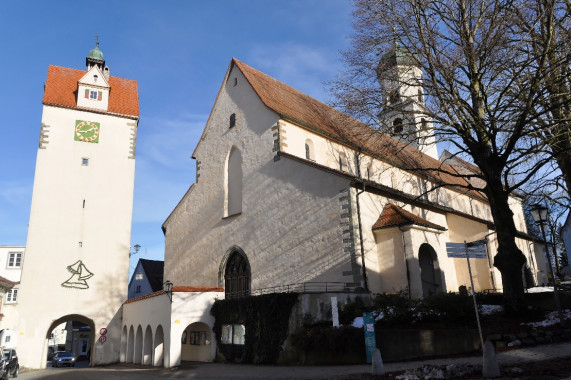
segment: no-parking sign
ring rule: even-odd
[[[106,335],[107,333],[107,328],[101,328],[99,332],[101,336],[102,335]]]

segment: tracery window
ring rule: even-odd
[[[250,294],[250,266],[245,256],[237,251],[233,251],[228,259],[225,270],[225,295],[226,299],[239,298],[251,295]]]

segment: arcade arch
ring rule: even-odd
[[[183,332],[181,338],[181,361],[189,361],[210,362],[212,359],[212,347],[211,343],[212,339],[212,332],[207,324],[200,322],[196,322],[187,326]]]
[[[148,324],[143,333],[143,327],[139,324],[135,330],[135,326],[123,326],[121,340],[120,362],[125,362],[153,366],[164,366],[164,331],[161,324],[154,329]]]

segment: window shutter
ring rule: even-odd
[[[98,91],[98,100],[101,101],[102,99],[102,92],[100,91]]]
[[[86,89],[85,92],[85,98],[89,98],[89,89]]]

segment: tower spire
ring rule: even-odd
[[[89,54],[86,58],[86,65],[88,70],[94,66],[98,66],[103,72],[103,70],[105,66],[105,62],[103,53],[99,48],[99,36],[95,36],[96,45],[94,49],[90,50]]]

